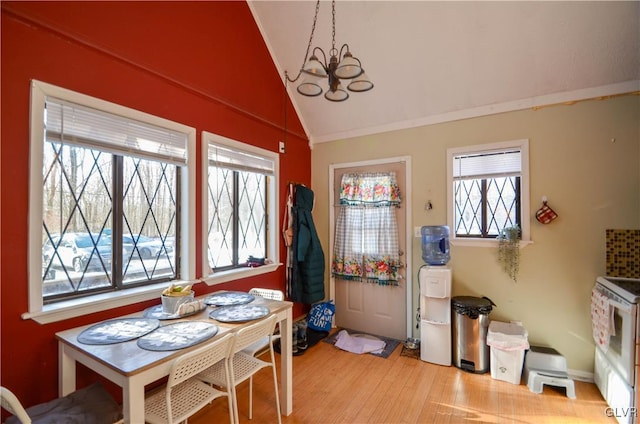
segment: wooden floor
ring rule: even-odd
[[[401,355],[402,346],[398,347],[388,359],[367,355],[358,355],[340,350],[325,342],[320,342],[301,356],[294,357],[294,410],[290,416],[282,417],[282,423],[527,423],[535,424],[550,423],[616,423],[615,419],[606,416],[606,405],[595,384],[575,381],[576,397],[575,401],[566,397],[564,389],[545,386],[543,394],[533,394],[525,384],[515,385],[491,378],[490,374],[472,374],[453,367],[439,366]],[[240,423],[277,423],[271,371],[265,368],[254,379],[254,401],[253,420],[248,420],[248,381],[238,387]],[[228,423],[228,410],[225,398],[219,398],[189,420],[189,424]],[[279,355],[275,355],[279,366]]]

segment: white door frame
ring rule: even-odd
[[[334,251],[335,206],[334,175],[336,169],[379,165],[402,162],[405,164],[405,192],[402,201],[404,205],[406,228],[406,246],[404,258],[405,265],[407,317],[406,318],[406,333],[407,337],[413,337],[413,332],[412,327],[413,309],[412,294],[413,290],[412,271],[412,244],[413,236],[412,232],[411,207],[411,157],[409,156],[396,157],[374,160],[355,162],[331,164],[329,171],[329,187],[330,223],[329,260],[331,261],[333,257]],[[335,299],[335,280],[330,271],[329,276],[329,285],[330,299]]]

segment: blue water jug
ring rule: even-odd
[[[421,228],[422,242],[422,259],[429,265],[446,265],[450,259],[449,236],[449,228],[446,226],[424,226]]]

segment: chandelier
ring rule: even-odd
[[[350,51],[348,44],[343,44],[339,51],[336,47],[335,36],[335,0],[332,1],[332,46],[329,52],[329,59],[327,63],[327,54],[319,47],[315,47],[309,57],[321,0],[318,0],[316,6],[312,29],[302,68],[295,79],[291,79],[285,70],[286,81],[294,83],[302,76],[302,80],[296,89],[300,94],[311,97],[318,96],[323,93],[322,84],[326,78],[328,82],[328,89],[324,96],[327,100],[338,102],[346,100],[349,96],[348,90],[352,92],[364,92],[372,89],[374,85],[365,73],[360,62]],[[343,86],[341,80],[349,80],[346,91]]]

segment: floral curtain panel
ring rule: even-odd
[[[335,278],[347,280],[362,281],[384,285],[398,285],[398,269],[400,265],[396,211],[401,202],[399,190],[394,173],[372,173],[370,174],[345,174],[342,178],[338,216],[336,224],[334,255],[332,262],[332,273]]]

